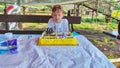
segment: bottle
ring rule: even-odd
[[[7,44],[9,51],[10,54],[14,54],[18,52],[17,49],[17,39],[13,39],[13,34],[9,32],[10,33],[5,33],[5,35],[7,39]]]

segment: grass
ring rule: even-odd
[[[109,58],[107,59],[113,59],[114,57],[114,56],[111,52],[110,55],[106,56]]]
[[[23,29],[24,29],[28,28],[29,30],[29,28],[35,30],[36,29],[40,29],[41,27],[41,29],[46,27],[47,24],[39,23],[23,23]]]
[[[103,41],[99,41],[96,39],[90,40],[94,43],[100,45],[110,44],[112,46],[116,45],[115,44],[115,42],[113,41],[109,41],[109,38],[104,38]]]
[[[106,23],[102,22],[94,23],[86,23],[82,22],[81,24],[74,24],[74,28],[79,29],[86,29],[97,30],[101,31],[108,30],[116,30],[118,28],[118,24],[116,23]],[[43,26],[45,28],[47,24],[43,23],[45,24],[41,23],[24,23],[23,26],[23,28],[26,28],[30,27],[34,28],[38,28]]]
[[[74,24],[74,27],[78,29],[86,29],[99,30],[101,31],[106,30],[113,30],[117,29],[118,25],[117,23],[103,23],[97,22],[99,23],[84,23],[78,24]]]

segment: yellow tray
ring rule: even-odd
[[[38,45],[48,45],[52,46],[50,45],[57,46],[77,46],[78,44],[76,38],[65,38],[51,39],[45,39],[39,38]]]
[[[59,38],[55,36],[44,36],[43,34],[43,36],[39,38],[38,43],[38,45],[43,46],[77,46],[78,44],[76,38],[73,37],[71,33],[70,34],[71,37],[63,38]]]

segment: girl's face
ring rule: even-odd
[[[53,19],[56,23],[60,22],[63,17],[63,13],[62,10],[57,10],[54,12],[52,12],[52,15]]]

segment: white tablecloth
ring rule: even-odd
[[[88,40],[82,35],[78,35],[74,37],[76,37],[79,44],[78,46],[38,46],[36,45],[34,40],[38,37],[40,36],[38,35],[32,35],[34,36],[28,35],[16,35],[16,39],[17,37],[19,42],[18,49],[18,53],[16,54],[8,54],[0,55],[0,68],[116,68],[107,58],[102,52],[98,49]],[[0,40],[2,40],[2,35],[0,35]]]

